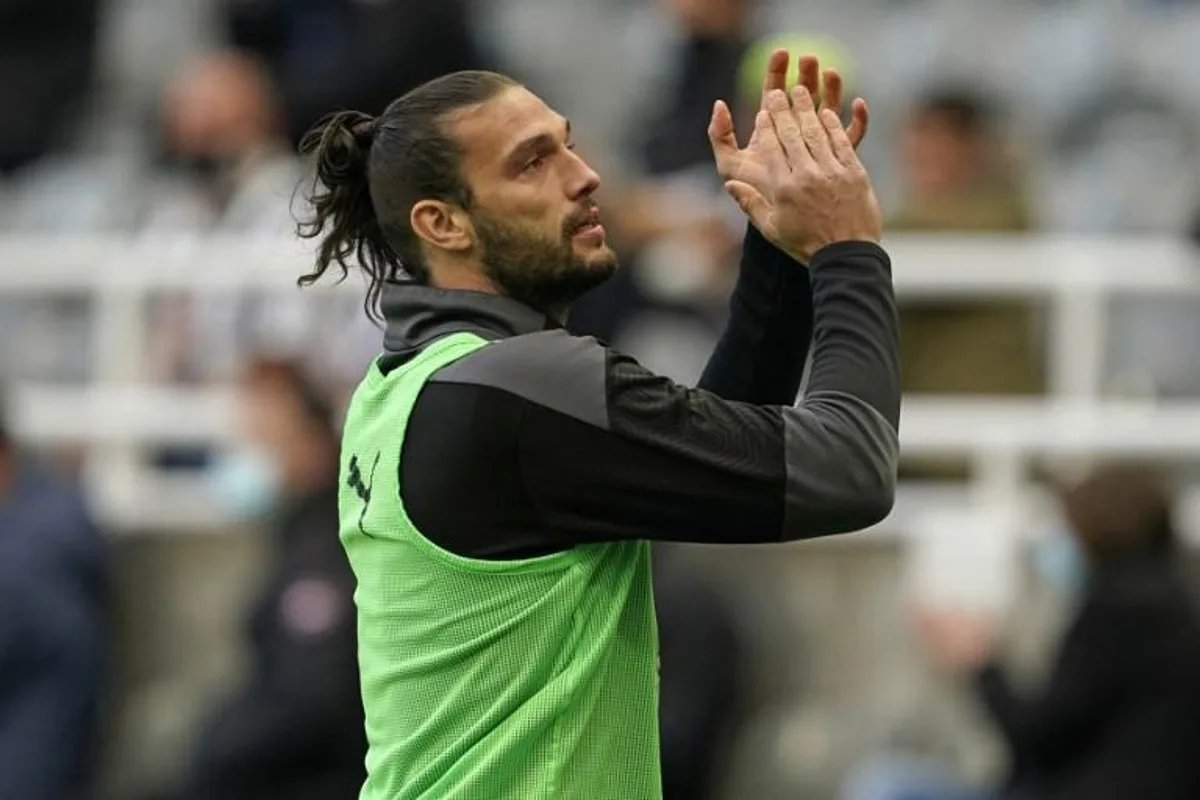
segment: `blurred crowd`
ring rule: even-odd
[[[715,177],[705,130],[715,98],[728,99],[746,129],[771,47],[816,53],[871,104],[873,119],[864,154],[884,201],[888,232],[925,234],[1150,233],[1200,241],[1200,1],[1151,0],[227,0],[0,0],[0,92],[11,112],[0,116],[0,232],[65,237],[87,234],[288,236],[295,228],[309,174],[295,147],[312,123],[339,107],[379,113],[396,95],[456,68],[489,68],[511,73],[572,118],[581,148],[602,173],[601,205],[625,269],[580,304],[569,321],[684,383],[696,380],[723,326],[744,220]],[[249,659],[243,682],[201,716],[186,763],[145,795],[188,800],[354,797],[362,768],[361,722],[354,663],[353,584],[334,534],[338,408],[380,346],[380,335],[352,296],[247,292],[162,295],[146,309],[154,331],[141,377],[180,384],[224,383],[237,387],[243,428],[237,452],[162,452],[163,468],[203,468],[230,511],[272,531],[266,573],[240,627]],[[904,748],[858,754],[845,790],[851,800],[953,800],[957,798],[1126,798],[1146,770],[1160,777],[1154,798],[1200,797],[1194,751],[1200,740],[1200,634],[1171,514],[1170,484],[1146,467],[1114,466],[1060,492],[1063,529],[1035,554],[1034,572],[1075,610],[1044,688],[1028,694],[1013,687],[1000,660],[1002,620],[929,610],[911,634],[931,659],[972,688],[1008,753],[1008,778],[973,779]],[[82,798],[95,775],[107,673],[109,552],[77,491],[0,436],[0,661],[0,800]],[[734,604],[687,569],[687,557],[663,550],[656,575],[662,642],[664,773],[668,800],[715,797],[743,727],[753,648]],[[911,393],[1037,396],[1046,392],[1042,309],[1029,300],[907,304],[901,309],[905,389]],[[1200,340],[1200,311],[1192,303],[1129,301],[1117,309],[1109,384],[1167,396],[1200,394],[1200,368],[1182,343]],[[0,379],[87,380],[91,308],[85,295],[22,300],[0,294]],[[959,464],[907,465],[913,476],[959,477]],[[37,269],[37,264],[0,263],[0,270]]]
[[[579,330],[604,336],[678,377],[693,377],[721,320],[739,230],[738,213],[716,184],[704,132],[713,97],[734,102],[746,127],[765,53],[774,45],[818,53],[873,105],[872,134],[864,153],[882,195],[892,233],[1151,233],[1183,237],[1200,234],[1200,191],[1195,168],[1200,82],[1192,36],[1200,27],[1200,3],[1158,0],[984,2],[980,0],[856,0],[836,3],[763,0],[494,0],[373,0],[171,0],[3,0],[0,85],[15,112],[0,122],[0,231],[50,235],[187,233],[287,236],[303,208],[304,169],[294,147],[307,128],[333,108],[378,111],[406,88],[455,68],[488,67],[516,75],[572,118],[590,158],[601,168],[606,216],[629,268],[575,316]],[[157,333],[146,371],[168,380],[227,379],[248,350],[303,354],[332,386],[351,384],[376,346],[377,335],[349,299],[207,294],[204,298],[164,295],[151,309]],[[911,392],[1037,394],[1045,389],[1041,310],[1025,302],[908,307],[905,317],[906,379]],[[1121,300],[1110,356],[1110,387],[1168,395],[1200,391],[1200,373],[1184,360],[1161,354],[1161,343],[1196,334],[1193,308]],[[64,296],[42,303],[4,306],[4,332],[40,343],[2,354],[0,374],[65,379],[88,377],[86,299]]]

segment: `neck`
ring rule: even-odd
[[[481,267],[474,265],[440,265],[430,269],[430,283],[435,288],[449,290],[470,291],[501,296],[510,296],[485,275]],[[569,310],[566,305],[547,308],[534,308],[560,325],[565,325]],[[522,302],[519,298],[511,298]]]
[[[461,267],[451,267],[431,270],[431,284],[437,288],[451,290],[472,291],[498,295],[503,294],[496,285],[483,274],[481,270]]]

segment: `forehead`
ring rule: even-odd
[[[454,134],[465,149],[467,167],[482,167],[500,162],[516,147],[532,137],[544,134],[559,137],[563,135],[565,120],[540,98],[524,87],[515,86],[506,89],[484,103],[451,115],[447,120]]]

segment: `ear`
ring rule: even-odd
[[[459,252],[471,249],[474,244],[475,232],[469,216],[459,207],[437,200],[421,200],[414,205],[410,214],[410,224],[415,234],[428,245],[438,249]]]

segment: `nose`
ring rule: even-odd
[[[571,162],[571,174],[568,185],[569,198],[573,201],[586,197],[596,192],[600,185],[600,177],[581,157],[573,151],[568,151]]]

